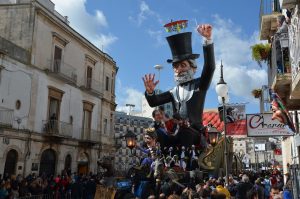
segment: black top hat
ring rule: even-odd
[[[167,37],[167,40],[169,44],[170,48],[172,52],[172,58],[174,59],[168,59],[167,62],[169,63],[173,63],[181,61],[188,59],[197,59],[199,56],[199,54],[194,54],[192,53],[191,38],[192,33],[190,32],[187,32],[183,33],[177,34]]]

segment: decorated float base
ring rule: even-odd
[[[196,179],[202,182],[210,177],[214,177],[216,178],[220,177],[225,176],[224,161],[224,137],[218,141],[218,143],[213,147],[211,146],[201,153],[198,159],[198,163],[201,168],[190,171],[184,171],[181,167],[165,168],[164,171],[162,181],[167,178],[177,185],[183,188],[189,186],[190,179]],[[95,199],[114,199],[123,198],[127,196],[132,195],[133,189],[136,194],[146,194],[149,192],[154,192],[153,183],[153,179],[147,179],[148,175],[148,172],[144,172],[141,168],[137,167],[133,167],[128,170],[127,178],[119,178],[114,182],[112,187],[98,186],[96,192]],[[227,139],[228,145],[227,143],[229,154],[229,169],[233,174],[239,172],[242,168],[242,161],[238,157],[233,154],[232,149],[231,139]],[[132,187],[133,184],[137,187]]]

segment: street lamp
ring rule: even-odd
[[[224,137],[225,155],[225,181],[228,186],[228,155],[227,146],[226,129],[226,105],[225,107],[226,101],[226,96],[228,99],[228,87],[226,82],[224,81],[223,76],[223,69],[222,60],[221,63],[221,74],[219,82],[217,83],[216,90],[217,95],[222,99],[223,113],[224,131]]]
[[[217,142],[218,144],[219,134],[220,134],[216,128],[211,124],[208,124],[207,126],[207,130],[209,138],[210,143],[213,147],[216,146]]]
[[[163,68],[163,66],[158,64],[153,67],[157,70],[158,70],[158,79],[160,82],[160,70],[164,69]],[[159,84],[158,82],[157,89],[159,90]],[[160,92],[161,91],[159,91],[159,92]]]
[[[126,146],[131,150],[131,154],[132,154],[132,150],[136,145],[136,136],[133,132],[129,130],[124,136],[126,140]]]
[[[136,106],[133,104],[126,104],[126,107],[129,106],[129,114],[128,112],[129,116],[129,128],[131,125],[131,113],[132,109]]]
[[[129,106],[129,117],[131,114],[132,109],[136,106],[133,104],[126,104],[126,107]]]

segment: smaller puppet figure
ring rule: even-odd
[[[189,155],[191,160],[197,160],[198,159],[198,155],[199,155],[195,148],[195,145],[192,145],[191,149],[189,151]]]
[[[155,140],[157,140],[157,136],[155,128],[147,128],[144,136],[144,140],[150,152],[150,157],[152,161],[150,168],[150,174],[148,175],[149,177],[152,176],[155,178],[156,184],[156,188],[160,189],[159,188],[160,186],[160,182],[163,176],[164,165],[161,157],[160,144]]]
[[[192,145],[192,146],[189,152],[190,163],[189,168],[190,166],[190,170],[196,170],[194,169],[199,168],[198,162],[197,162],[199,154],[200,153],[196,150],[195,145]]]
[[[171,168],[172,166],[176,167],[180,167],[180,165],[179,160],[177,155],[174,155],[172,159],[172,161]]]
[[[169,147],[169,151],[168,149],[169,153],[169,156],[172,157],[174,152],[173,151],[173,147]]]
[[[172,157],[171,156],[167,156],[165,159],[165,166],[166,168],[170,168],[171,163],[172,159]]]
[[[152,164],[156,157],[156,151],[157,141],[156,143],[157,136],[156,132],[154,128],[149,128],[145,130],[144,137],[144,142],[146,143],[147,147],[147,149],[141,149],[143,152],[148,154],[148,158],[145,158],[142,163],[142,165],[145,164],[150,164],[151,168],[153,168]]]
[[[180,162],[180,167],[184,170],[185,170],[187,165],[186,162],[187,156],[186,155],[186,151],[184,146],[183,145],[181,149]]]

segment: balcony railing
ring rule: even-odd
[[[0,109],[0,125],[3,126],[12,126],[13,124],[13,115],[14,111],[9,109]]]
[[[98,142],[100,141],[100,137],[101,135],[99,131],[91,129],[85,128],[83,128],[81,132],[81,140],[85,141]]]
[[[269,72],[269,82],[271,85],[274,84],[274,81],[282,80],[286,80],[289,81],[289,78],[284,78],[285,75],[288,74],[290,75],[291,71],[291,68],[289,58],[289,50],[287,46],[288,40],[288,34],[286,33],[282,33],[279,35],[274,34],[274,38],[272,43],[271,58],[271,68]]]
[[[262,16],[267,15],[269,15],[275,12],[280,12],[280,5],[279,0],[261,0],[260,5],[260,9],[259,20],[260,24],[259,22],[259,28],[261,28]]]
[[[90,90],[95,92],[99,94],[102,93],[102,85],[100,81],[95,80],[91,78],[86,78],[86,83],[85,87]]]
[[[63,122],[56,120],[43,120],[43,132],[49,134],[57,136],[72,137],[72,124]]]
[[[51,60],[50,67],[51,72],[55,73],[56,74],[60,77],[65,79],[66,80],[76,84],[77,80],[77,78],[76,69],[72,66],[66,63],[65,63],[61,60],[53,60],[55,59]]]

